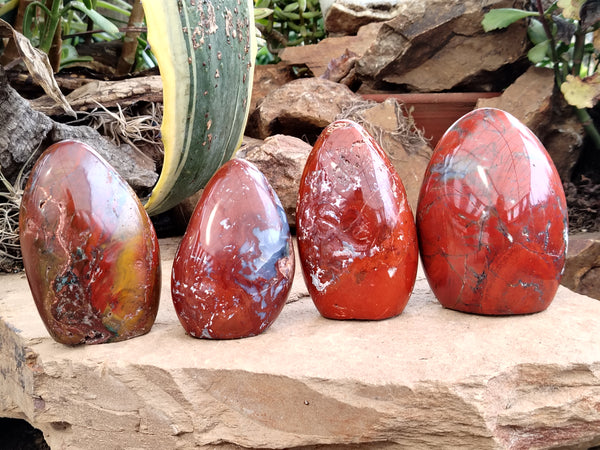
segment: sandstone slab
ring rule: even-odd
[[[308,297],[302,279],[297,276],[290,298],[274,326],[258,337],[227,341],[201,341],[187,336],[177,319],[170,298],[169,274],[177,241],[162,241],[163,271],[162,301],[154,328],[148,334],[125,342],[69,348],[51,340],[36,312],[23,274],[0,275],[3,288],[0,298],[0,416],[24,418],[44,432],[51,449],[230,448],[364,448],[373,449],[410,448],[513,449],[584,448],[600,444],[600,302],[561,287],[551,307],[539,314],[513,317],[484,317],[443,309],[435,299],[420,273],[413,294],[401,316],[385,321],[331,321],[321,317]]]

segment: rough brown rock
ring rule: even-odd
[[[572,109],[568,108],[561,108],[562,114],[554,114],[555,120],[541,139],[552,159],[563,181],[571,180],[583,148],[585,132],[581,123],[578,118],[574,115]]]
[[[359,57],[357,54],[349,50],[346,50],[343,55],[330,61],[325,72],[322,77],[328,80],[347,85],[353,91],[357,90],[360,86],[360,81],[358,80],[356,75],[355,64]]]
[[[33,162],[51,144],[67,139],[76,139],[89,145],[105,158],[130,185],[141,195],[146,195],[157,179],[154,161],[140,152],[125,144],[118,147],[100,135],[96,130],[85,126],[71,126],[54,121],[44,114],[32,109],[28,101],[23,98],[9,85],[3,69],[0,73],[0,116],[3,120],[0,132],[0,169],[11,184],[28,161]]]
[[[581,233],[570,235],[565,269],[561,283],[565,286],[577,292],[600,300],[600,233]]]
[[[550,155],[560,175],[562,180],[570,180],[581,151],[584,133],[583,127],[571,107],[565,104],[555,88],[554,75],[552,69],[531,67],[503,92],[501,96],[489,99],[480,99],[476,107],[495,107],[506,111],[512,114],[532,130],[542,142]]]
[[[329,37],[315,44],[285,48],[279,55],[284,63],[290,65],[306,65],[315,77],[319,77],[325,74],[330,61],[342,56],[347,50],[359,56],[363,55],[375,40],[379,29],[381,25],[377,23],[372,23],[361,28],[356,36]]]
[[[552,120],[552,99],[554,91],[554,74],[552,69],[545,68],[531,67],[512,84],[498,97],[478,100],[476,107],[489,107],[501,109],[510,113],[533,131],[538,137],[543,135],[546,129]]]
[[[257,106],[267,95],[283,85],[295,79],[292,73],[291,67],[285,63],[278,63],[280,64],[257,65],[254,70],[251,103],[249,111],[250,115],[255,110]]]
[[[198,340],[187,336],[179,323],[170,298],[170,270],[176,241],[162,241],[163,267],[162,301],[156,323],[149,334],[119,343],[92,346],[68,347],[52,342],[38,316],[23,274],[0,275],[0,416],[24,418],[43,431],[51,449],[78,449],[201,448],[314,448],[417,449],[445,448],[478,449],[582,449],[600,444],[600,320],[600,302],[560,287],[553,303],[542,313],[516,317],[484,317],[443,309],[434,298],[422,273],[418,276],[414,292],[403,314],[385,321],[335,321],[322,318],[308,297],[301,275],[297,272],[290,301],[272,327],[258,337],[227,341]]]
[[[325,19],[324,23],[328,34],[355,35],[361,27],[367,24],[381,22],[390,20],[397,16],[405,7],[410,2],[398,0],[335,0],[325,13]]]
[[[521,6],[521,0],[470,0],[463,2],[449,2],[445,0],[430,0],[423,2],[414,2],[412,8],[407,8],[395,18],[382,24],[377,39],[356,65],[358,73],[370,86],[392,84],[411,91],[430,92],[449,90],[460,86],[482,91],[493,89],[499,77],[515,72],[515,63],[524,59],[528,43],[525,21],[521,21],[504,30],[485,33],[480,25],[484,12],[491,8]]]
[[[247,160],[255,164],[266,177],[278,196],[286,213],[289,225],[294,228],[296,224],[296,207],[301,176],[312,146],[295,137],[283,135],[274,135],[265,139],[264,141],[246,142],[238,152],[236,156]]]
[[[250,137],[261,139],[277,134],[294,136],[313,143],[323,129],[334,120],[344,107],[361,97],[353,93],[347,86],[319,78],[302,78],[286,84],[267,95],[261,103],[250,116],[245,134]]]

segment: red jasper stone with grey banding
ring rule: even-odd
[[[481,108],[465,115],[450,128],[438,143],[425,174],[417,210],[417,224],[422,262],[431,288],[442,305],[449,308],[466,312],[493,315],[506,315],[540,312],[548,307],[557,291],[564,266],[567,246],[567,211],[565,197],[560,178],[544,147],[530,130],[509,113],[494,108]]]

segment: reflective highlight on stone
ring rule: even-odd
[[[161,278],[158,241],[150,220],[137,196],[115,170],[87,145],[72,141],[65,141],[51,146],[39,159],[33,169],[23,196],[20,214],[20,239],[25,270],[34,300],[40,315],[51,336],[58,342],[71,345],[84,343],[91,344],[120,341],[147,333],[152,327],[158,310]]]
[[[297,230],[299,251],[304,277],[310,294],[319,312],[325,317],[335,319],[384,319],[400,314],[408,302],[416,278],[418,255],[415,223],[402,182],[381,147],[360,125],[343,119],[333,123],[323,131],[308,158],[301,182],[297,216]]]
[[[285,213],[277,196],[262,173],[252,163],[239,159],[233,159],[222,166],[208,183],[196,207],[175,258],[172,273],[172,297],[179,319],[188,334],[200,338],[227,339],[247,337],[260,334],[273,323],[282,310],[292,285],[295,264],[293,245]]]
[[[417,217],[420,250],[424,268],[431,287],[441,304],[448,308],[473,313],[496,315],[532,313],[546,309],[556,293],[564,266],[567,243],[567,211],[565,197],[560,178],[544,147],[529,129],[508,113],[497,109],[486,108],[476,110],[459,119],[446,133],[438,144],[426,172],[419,199]]]

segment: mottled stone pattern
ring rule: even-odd
[[[153,324],[158,310],[160,291],[160,273],[158,241],[150,220],[136,195],[115,170],[87,145],[74,141],[64,141],[50,147],[40,158],[34,167],[23,196],[20,214],[20,239],[25,269],[30,288],[40,315],[49,332],[56,341],[71,345],[83,343],[90,344],[125,340],[148,332]]]
[[[193,214],[175,257],[172,274],[172,297],[179,320],[190,335],[200,338],[227,339],[253,336],[261,333],[271,325],[281,312],[292,285],[295,263],[293,245],[285,213],[277,196],[262,173],[252,163],[239,159],[233,159],[225,164],[211,179],[204,191]]]
[[[565,197],[559,176],[545,149],[532,132],[510,114],[494,108],[481,108],[465,115],[450,128],[438,144],[426,172],[417,210],[420,252],[427,277],[434,293],[443,306],[466,312],[495,315],[533,313],[546,309],[556,293],[564,266],[567,243],[567,213]]]
[[[406,305],[415,282],[418,256],[416,228],[402,182],[381,147],[360,125],[348,120],[341,120],[333,123],[323,131],[308,159],[301,182],[297,216],[297,230],[299,251],[305,280],[314,303],[324,317],[338,319],[384,319],[400,314]]]

